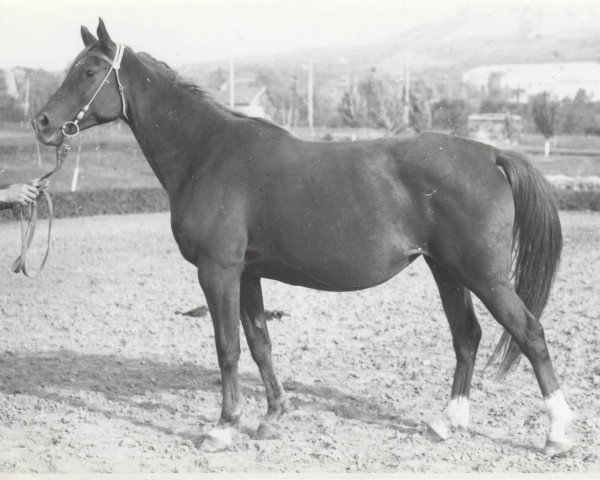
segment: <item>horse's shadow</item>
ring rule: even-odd
[[[174,406],[154,400],[140,403],[139,398],[161,392],[203,391],[220,394],[220,374],[217,368],[212,369],[193,363],[185,362],[172,364],[144,358],[129,358],[113,355],[81,354],[68,350],[56,350],[45,352],[4,352],[0,354],[0,390],[6,394],[26,394],[54,401],[101,414],[109,418],[125,420],[133,424],[180,436],[195,443],[200,443],[205,436],[173,431],[166,427],[154,424],[133,415],[117,413],[107,408],[94,405],[68,392],[93,392],[101,395],[110,401],[127,403],[138,408],[152,410],[160,408],[173,412]],[[405,432],[415,432],[425,429],[422,425],[397,414],[391,414],[374,400],[350,395],[338,389],[326,385],[310,386],[294,381],[283,383],[290,395],[293,408],[309,408],[316,411],[330,411],[341,417],[392,428]],[[241,374],[240,380],[244,397],[253,396],[260,402],[266,400],[259,375]],[[207,425],[217,420],[194,414],[194,419]]]
[[[133,407],[151,410],[161,408],[172,412],[175,408],[171,405],[154,400],[140,402],[138,398],[162,392],[185,392],[200,391],[220,394],[220,374],[217,368],[208,368],[194,363],[186,362],[172,364],[144,358],[129,358],[113,355],[81,354],[65,349],[45,352],[0,352],[0,390],[6,394],[26,394],[104,415],[108,418],[118,419],[171,435],[176,435],[197,445],[204,439],[204,435],[178,431],[129,414],[119,413],[83,400],[75,393],[88,391],[99,394],[109,401],[128,403]],[[405,412],[392,412],[375,399],[352,395],[327,385],[307,385],[294,381],[283,383],[289,394],[293,408],[332,412],[338,417],[394,429],[407,434],[425,433],[427,429],[425,424],[408,418]],[[265,397],[259,375],[241,374],[240,379],[243,395],[263,402]],[[217,419],[194,413],[193,419],[208,426]],[[506,439],[500,442],[518,448],[532,448]],[[472,432],[497,442],[500,441],[480,432]],[[185,398],[187,402],[198,401]]]

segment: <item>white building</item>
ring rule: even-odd
[[[560,99],[574,97],[579,89],[584,89],[589,96],[595,100],[600,100],[600,63],[594,62],[574,62],[568,63],[514,64],[480,66],[467,71],[463,75],[463,82],[477,86],[485,93],[487,92],[491,75],[495,75],[498,87],[510,90],[513,100],[517,101],[526,102],[529,96],[544,92],[552,93]]]
[[[270,119],[273,108],[273,106],[267,94],[267,90],[266,86],[239,85],[236,83],[234,92],[235,102],[234,109],[250,116]],[[220,90],[209,90],[216,99],[224,105],[229,106],[229,90],[226,83]]]

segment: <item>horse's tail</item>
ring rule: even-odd
[[[513,192],[515,215],[513,230],[513,263],[512,267],[515,290],[527,308],[538,320],[547,302],[552,283],[559,264],[562,247],[562,237],[560,220],[557,211],[553,189],[544,177],[521,155],[508,151],[498,151],[495,164],[503,169]],[[497,375],[498,378],[504,378],[511,368],[519,359],[521,352],[513,337],[505,330],[488,363],[491,364],[498,356],[503,355]]]

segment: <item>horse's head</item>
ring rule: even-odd
[[[69,70],[64,81],[47,103],[32,119],[32,124],[39,141],[47,145],[60,145],[64,134],[73,134],[96,125],[109,122],[125,115],[125,99],[120,88],[119,69],[124,47],[116,44],[112,41],[101,18],[97,30],[98,39],[85,27],[81,26],[81,34],[85,48],[76,58]]]

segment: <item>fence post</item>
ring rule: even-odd
[[[81,142],[80,142],[77,153],[75,169],[74,169],[72,182],[71,187],[71,192],[75,192],[77,188],[78,178],[80,169],[79,164],[80,166],[81,146]]]
[[[37,167],[41,167],[42,165],[41,152],[40,154],[39,142],[35,141],[36,150],[37,160]]]

